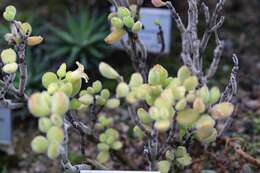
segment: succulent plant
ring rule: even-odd
[[[93,13],[90,9],[84,9],[82,7],[78,14],[74,15],[68,13],[66,19],[64,24],[64,18],[62,15],[61,19],[65,26],[61,30],[60,28],[50,24],[48,27],[51,32],[51,37],[47,38],[47,44],[46,48],[48,51],[46,58],[51,59],[62,59],[67,61],[67,65],[71,68],[75,61],[79,61],[85,66],[89,68],[96,67],[99,61],[102,59],[105,52],[108,52],[106,45],[103,41],[108,31],[105,21],[106,16],[102,14],[97,15]]]
[[[119,134],[115,129],[111,128],[110,128],[105,131],[105,132],[100,134],[99,139],[99,145],[98,143],[97,147],[99,151],[98,156],[97,154],[97,159],[100,163],[104,163],[108,161],[110,157],[109,154],[109,150],[119,150],[121,149],[123,145],[119,140]]]
[[[143,25],[140,21],[136,20],[135,15],[136,17],[136,11],[130,8],[124,7],[125,6],[120,6],[117,8],[117,12],[112,12],[108,17],[109,21],[110,20],[113,30],[105,39],[105,42],[109,44],[113,44],[115,42],[119,41],[125,34],[130,33],[137,33],[141,31],[143,27]]]

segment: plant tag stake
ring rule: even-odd
[[[159,31],[158,26],[154,24],[155,19],[156,20],[160,20],[160,22],[162,27],[165,43],[165,48],[163,53],[167,55],[170,51],[171,41],[172,36],[171,38],[172,32],[171,34],[172,19],[170,10],[166,9],[145,8],[141,8],[140,13],[140,20],[144,26],[143,30],[139,32],[140,39],[143,41],[146,47],[148,52],[155,53],[160,53],[161,49],[161,44],[158,43],[158,38],[157,34]],[[120,42],[118,42],[114,44],[115,47],[122,48]],[[124,36],[123,40],[127,41],[128,36]],[[111,11],[115,11],[115,7],[111,7]]]
[[[1,144],[4,145],[10,145],[11,143],[11,135],[12,131],[11,126],[11,111],[10,109],[2,108],[0,106],[0,146]]]
[[[159,173],[161,172],[149,171],[112,171],[114,170],[109,171],[95,170],[97,171],[93,170],[85,170],[87,171],[82,171],[79,173]]]

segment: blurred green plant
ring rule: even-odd
[[[7,168],[4,166],[1,170],[0,168],[0,173],[8,173]]]
[[[101,59],[107,51],[107,46],[103,41],[106,36],[108,32],[108,26],[104,24],[106,19],[106,15],[102,14],[97,15],[88,9],[81,9],[78,15],[74,15],[67,13],[65,24],[62,29],[53,25],[48,25],[49,30],[51,31],[51,36],[47,37],[48,47],[48,51],[47,58],[50,59],[66,58],[66,62],[70,68],[75,61],[80,61],[83,65],[89,68],[96,66]]]
[[[28,76],[29,76],[28,80],[27,91],[31,92],[31,91],[40,87],[41,87],[41,77],[46,70],[50,70],[50,64],[48,60],[49,59],[43,59],[44,55],[45,55],[43,47],[31,47],[26,50],[26,61],[29,68],[28,69]],[[23,13],[23,15],[18,17],[21,18],[23,22],[24,21],[28,21],[31,25],[33,29],[33,33],[37,35],[44,35],[45,32],[46,34],[47,28],[44,26],[39,25],[43,21],[35,17],[36,15],[31,12],[26,12],[28,13]],[[4,35],[10,31],[9,26],[6,24],[4,22],[0,28],[0,45],[2,49],[7,47],[5,43]],[[18,75],[16,75],[17,79],[15,80],[14,85],[17,86],[19,85]]]

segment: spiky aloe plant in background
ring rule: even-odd
[[[84,9],[82,7],[78,14],[74,14],[67,13],[65,24],[62,16],[60,19],[64,24],[59,27],[55,26],[52,24],[48,25],[48,27],[51,32],[51,36],[47,40],[47,47],[48,53],[46,56],[46,58],[59,60],[60,59],[64,61],[66,59],[67,63],[69,67],[76,61],[80,61],[81,63],[89,68],[96,66],[101,59],[108,50],[106,45],[103,41],[108,31],[108,27],[105,23],[106,19],[106,15],[97,13],[93,13],[90,9]]]

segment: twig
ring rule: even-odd
[[[65,170],[67,170],[73,172],[77,172],[83,170],[89,170],[90,168],[90,166],[85,164],[72,165],[68,158],[68,144],[69,140],[68,135],[68,129],[69,129],[71,125],[69,121],[66,120],[66,118],[64,118],[64,125],[63,123],[64,135],[65,137],[60,150],[60,157],[59,157],[61,164]]]
[[[259,168],[260,168],[260,160],[257,159],[252,156],[244,151],[238,143],[234,142],[229,142],[229,145],[232,146],[236,153],[242,158],[248,162],[254,165]]]

